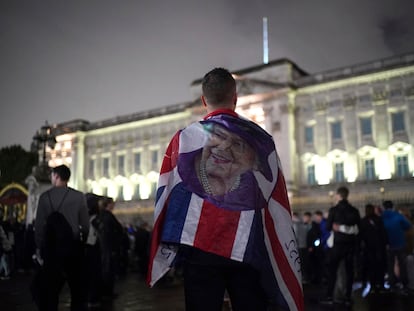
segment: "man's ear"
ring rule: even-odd
[[[207,107],[207,104],[204,96],[202,94],[201,99],[202,102],[204,107]]]

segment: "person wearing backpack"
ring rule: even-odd
[[[40,310],[58,310],[59,295],[66,281],[69,285],[71,297],[71,311],[87,310],[87,289],[85,285],[84,274],[85,261],[84,242],[89,232],[89,222],[88,211],[85,197],[83,193],[68,187],[68,181],[71,173],[69,168],[63,164],[52,169],[51,178],[52,188],[40,195],[35,222],[35,238],[37,249],[37,255],[43,263],[41,269],[42,277],[40,277],[38,292],[39,297],[34,298]]]

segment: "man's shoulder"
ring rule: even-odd
[[[350,208],[354,211],[355,211],[359,213],[359,211],[354,205],[350,204],[349,203]]]
[[[348,206],[347,208],[355,214],[360,215],[360,213],[358,209],[353,205],[348,202]]]
[[[80,191],[70,187],[68,187],[68,190],[71,194],[72,195],[83,197],[85,197],[84,193]]]
[[[338,203],[334,208],[344,208],[346,209],[359,210],[354,206],[347,200],[343,200],[339,202]]]

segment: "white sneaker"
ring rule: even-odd
[[[362,292],[361,296],[364,298],[370,293],[371,287],[371,285],[368,281]]]

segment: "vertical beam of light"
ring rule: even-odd
[[[263,63],[266,64],[267,64],[269,60],[268,57],[269,52],[268,49],[268,21],[267,17],[263,17]]]

